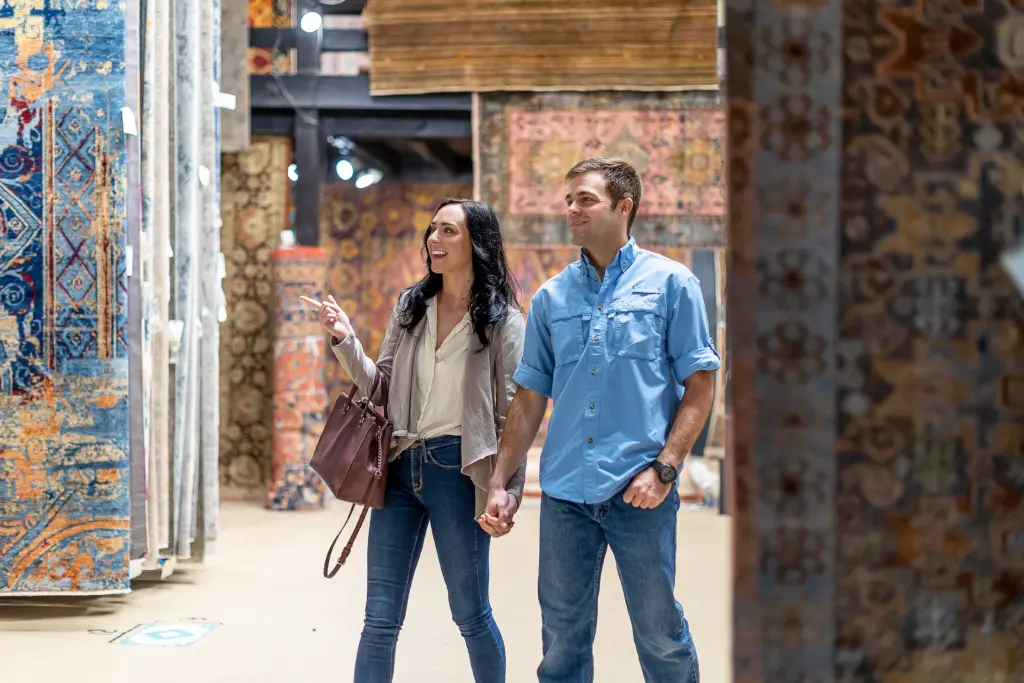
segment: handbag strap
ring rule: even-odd
[[[388,406],[389,402],[386,392],[382,392],[382,406],[385,420],[390,422],[389,410]],[[380,372],[378,368],[376,371],[374,385],[374,393],[380,383]]]
[[[367,398],[372,400],[372,396],[375,394],[380,384],[381,374],[379,369],[375,369],[375,373],[371,389],[365,394]],[[355,395],[359,388],[357,384],[354,382],[348,394],[348,398],[350,402],[354,402]],[[386,405],[386,398],[384,402],[385,406],[385,411],[387,410]]]
[[[363,524],[369,509],[370,508],[364,506],[353,531],[346,545],[343,549],[333,569],[329,569],[330,565],[331,556],[337,542],[350,521],[356,506],[354,503],[350,509],[345,521],[330,546],[326,555],[323,570],[324,577],[329,579],[334,577],[345,563],[349,556],[353,548],[354,542]]]

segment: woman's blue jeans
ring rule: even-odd
[[[461,473],[461,440],[457,437],[441,437],[414,444],[390,464],[384,506],[371,512],[369,528],[367,570],[368,581],[364,625],[357,654],[354,683],[392,683],[397,640],[406,614],[410,589],[429,523],[447,590],[452,617],[466,641],[470,662],[476,683],[505,683],[505,650],[502,637],[493,618],[489,598],[489,536],[474,519],[475,488],[471,480]]]

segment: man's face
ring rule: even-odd
[[[629,201],[623,199],[617,211],[607,190],[607,185],[603,176],[596,171],[575,177],[568,182],[565,199],[567,208],[567,220],[572,243],[582,248],[604,244],[619,238],[625,227],[621,207]]]

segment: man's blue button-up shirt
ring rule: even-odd
[[[519,385],[555,400],[540,464],[540,488],[551,497],[577,503],[601,503],[624,489],[634,475],[654,461],[663,447],[684,391],[682,382],[696,371],[719,369],[720,359],[710,333],[700,283],[688,268],[665,257],[642,249],[631,238],[607,269],[603,281],[584,255],[542,286],[534,297],[529,311],[523,358],[513,378]]]

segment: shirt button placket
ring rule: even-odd
[[[603,369],[601,365],[605,360],[607,353],[601,342],[607,338],[607,319],[603,314],[604,308],[603,304],[597,303],[592,314],[590,349],[589,360],[591,365],[590,374],[592,380],[589,384],[587,395],[589,409],[585,412],[584,421],[586,433],[586,454],[585,461],[587,465],[582,481],[584,482],[584,497],[587,498],[587,493],[595,489],[599,478],[593,446],[599,423],[596,407],[599,398],[600,386],[603,380]],[[599,303],[605,291],[603,286],[597,295]],[[598,370],[602,370],[602,377],[598,377]]]

